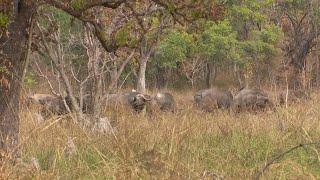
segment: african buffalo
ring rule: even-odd
[[[85,113],[86,113],[89,108],[90,103],[91,99],[91,95],[87,94],[83,96],[82,99],[82,112]],[[71,99],[72,98],[68,95],[64,97],[64,99],[66,103],[66,104],[70,110],[71,111],[73,111],[73,108]],[[80,97],[75,97],[76,100],[78,104],[79,107],[80,105]]]
[[[68,113],[64,105],[63,100],[61,97],[62,96],[56,96],[48,94],[32,94],[34,95],[29,95],[26,100],[28,106],[32,106],[30,105],[36,106],[40,108],[40,112],[42,116],[46,117],[50,115],[51,114],[55,114],[60,115]]]
[[[105,97],[107,97],[107,106],[116,108],[120,106],[129,107],[133,110],[137,112],[141,112],[145,107],[147,103],[147,102],[151,101],[151,97],[148,95],[133,91],[133,92],[122,93],[118,94],[109,94]]]
[[[70,111],[73,111],[71,100],[70,96],[62,97],[60,96],[56,96],[48,94],[35,94],[27,96],[27,106],[34,105],[39,107],[42,116],[47,117],[51,114],[57,115],[61,115],[66,114],[69,112],[67,108],[68,107]],[[84,96],[83,101],[83,107],[81,111],[86,112],[87,107],[90,96]],[[79,106],[80,101],[80,97],[76,97],[76,99]]]
[[[176,103],[172,94],[168,93],[169,92],[165,92],[163,93],[158,93],[151,99],[150,103],[147,104],[147,108],[149,112],[152,112],[158,110],[162,111],[166,111],[175,112],[176,110]]]
[[[215,110],[216,109],[227,109],[231,106],[233,97],[231,93],[232,92],[222,90],[215,88],[211,88],[213,89],[208,89],[197,91],[194,97],[195,104],[203,110],[209,112],[211,112]]]
[[[235,112],[239,112],[241,110],[262,110],[272,104],[270,100],[269,99],[268,95],[264,92],[258,89],[254,89],[244,88],[234,97],[233,104],[233,109]]]

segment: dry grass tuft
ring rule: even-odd
[[[315,97],[310,101],[303,104],[294,104],[287,109],[280,107],[276,108],[275,112],[258,113],[256,114],[242,113],[236,116],[226,112],[218,111],[214,113],[204,113],[192,107],[191,98],[187,99],[190,93],[179,94],[173,92],[177,99],[179,110],[176,114],[168,113],[156,113],[151,117],[145,114],[136,114],[122,110],[106,113],[115,123],[117,131],[115,135],[107,135],[88,132],[83,130],[66,117],[61,118],[57,117],[40,123],[36,122],[28,112],[21,112],[21,145],[24,162],[29,162],[33,156],[38,159],[41,170],[4,166],[0,170],[1,178],[9,179],[13,178],[54,179],[91,179],[95,178],[112,179],[201,179],[223,178],[230,179],[248,179],[253,177],[256,172],[266,161],[280,153],[300,143],[309,142],[320,140],[320,126],[319,97]],[[320,144],[306,148],[301,148],[289,154],[271,166],[262,177],[266,179],[320,179]],[[64,151],[70,137],[76,146],[76,152],[71,156],[65,156]]]

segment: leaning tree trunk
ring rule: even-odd
[[[18,144],[19,140],[18,136],[19,132],[19,118],[18,114],[19,110],[19,101],[22,82],[22,77],[26,60],[28,48],[28,31],[30,27],[32,16],[34,12],[34,8],[22,0],[19,4],[19,9],[17,6],[13,16],[7,28],[7,33],[1,37],[0,42],[0,122],[0,148],[3,154],[0,155],[9,155],[5,157],[13,160],[19,156]]]
[[[212,66],[208,63],[207,62],[206,69],[207,69],[206,74],[206,86],[207,88],[211,88],[211,82],[212,70]]]
[[[314,36],[310,35],[306,40],[300,43],[296,43],[299,44],[296,49],[290,53],[288,53],[290,57],[291,64],[293,65],[294,69],[294,76],[291,77],[290,82],[294,85],[291,85],[295,88],[303,88],[303,82],[296,77],[301,76],[302,76],[305,70],[306,66],[306,59],[310,49],[312,48],[312,43],[315,38]]]
[[[117,76],[118,74],[118,68],[116,62],[112,62],[110,73],[110,82],[108,83],[113,84],[113,85],[114,86],[110,87],[110,91],[112,92],[116,92],[118,89],[118,83],[119,85]]]
[[[236,81],[239,88],[241,88],[245,87],[245,81],[242,80],[241,72],[240,72],[239,68],[235,62],[233,65],[233,69],[234,77]]]
[[[159,89],[161,89],[165,87],[166,83],[165,72],[166,74],[165,68],[160,66],[159,64],[156,64],[157,73],[156,74],[156,87]]]
[[[138,92],[145,93],[146,89],[146,72],[147,60],[146,58],[142,58],[140,62],[139,72],[138,77],[137,86],[137,90]]]
[[[99,117],[101,112],[101,102],[100,100],[102,96],[102,75],[99,71],[98,73],[99,65],[99,59],[96,59],[96,58],[92,60],[89,70],[90,74],[94,75],[92,77],[92,78],[88,84],[87,90],[88,89],[90,94],[90,98],[91,96],[88,106],[88,113],[94,115],[95,117]]]

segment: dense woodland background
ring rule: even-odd
[[[96,66],[96,70],[102,78],[104,90],[114,90],[125,87],[138,89],[143,92],[147,89],[162,88],[170,88],[179,90],[189,88],[198,89],[215,86],[226,88],[238,88],[246,86],[258,88],[279,89],[288,87],[296,89],[317,87],[320,81],[318,37],[320,33],[319,29],[319,1],[272,1],[246,0],[244,1],[211,1],[192,4],[193,7],[183,9],[183,14],[175,16],[170,16],[171,11],[165,11],[163,7],[147,1],[130,2],[121,6],[115,10],[108,8],[93,8],[88,15],[91,21],[95,21],[101,34],[102,38],[107,38],[106,45],[100,43],[92,24],[81,21],[60,10],[45,6],[39,9],[35,16],[29,66],[25,80],[26,87],[32,89],[47,86],[45,76],[56,84],[60,81],[56,70],[52,61],[61,58],[66,73],[75,88],[89,76],[92,66]],[[108,48],[108,52],[103,48]]]

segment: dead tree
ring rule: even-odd
[[[294,77],[290,80],[292,88],[300,88],[305,85],[303,83],[296,80],[297,74],[302,76],[306,69],[307,57],[311,49],[316,45],[315,40],[319,37],[320,33],[317,29],[319,28],[319,25],[315,22],[319,15],[317,12],[315,16],[314,13],[318,10],[317,8],[313,9],[314,8],[312,0],[309,0],[300,4],[299,3],[294,5],[287,2],[279,2],[278,5],[279,11],[284,23],[288,24],[281,27],[285,27],[284,31],[286,35],[284,51],[286,53],[285,56],[287,59],[286,65],[291,65],[294,69]]]
[[[71,101],[72,108],[76,113],[77,118],[78,120],[82,119],[82,116],[81,109],[75,97],[73,87],[72,87],[70,79],[68,77],[65,67],[66,67],[63,47],[60,40],[60,35],[59,28],[55,22],[48,16],[47,20],[48,19],[53,29],[54,30],[48,31],[38,25],[37,23],[37,27],[40,33],[41,39],[40,48],[38,48],[48,55],[53,64],[55,69],[58,71],[66,90],[68,96],[70,97]],[[49,43],[48,37],[52,38],[53,43]],[[46,33],[47,37],[44,37]]]

